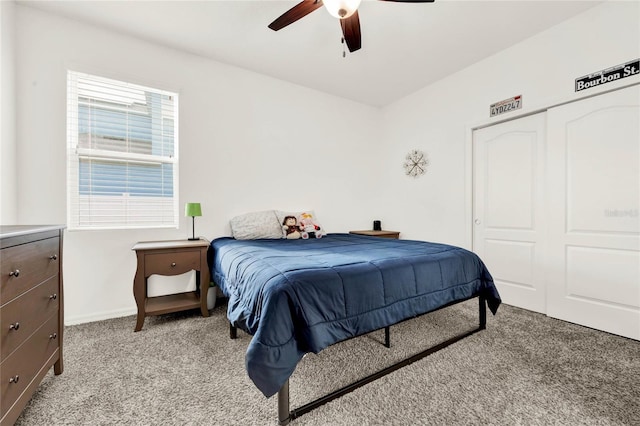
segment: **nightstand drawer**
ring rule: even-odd
[[[59,238],[51,238],[43,240],[7,248],[2,250],[2,256],[0,269],[1,273],[1,279],[0,300],[5,303],[11,300],[47,279],[58,274],[59,270],[60,248]]]
[[[5,359],[53,314],[58,312],[59,307],[58,290],[58,276],[56,275],[40,285],[0,308],[0,322],[2,326],[0,332],[1,344],[0,361]]]
[[[351,231],[348,233],[358,235],[371,236],[383,238],[395,239],[399,239],[400,231],[375,230],[362,230],[358,231]]]
[[[189,250],[170,253],[148,254],[145,255],[145,276],[147,277],[153,274],[166,275],[178,275],[193,270],[201,270],[201,264],[200,250]]]
[[[391,233],[386,233],[378,235],[377,236],[377,237],[384,238],[395,239],[399,239],[399,232],[389,232]]]
[[[36,376],[45,363],[55,352],[59,348],[58,323],[58,314],[54,315],[26,341],[4,361],[0,365],[0,417],[4,415]]]

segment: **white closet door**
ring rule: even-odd
[[[541,113],[473,131],[474,226],[473,249],[484,261],[493,277],[504,303],[544,313],[546,301],[544,272],[540,265],[544,265],[544,187],[545,113]]]
[[[548,172],[548,212],[547,315],[639,340],[640,338],[640,89],[636,86],[550,109],[547,114]]]

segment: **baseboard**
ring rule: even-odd
[[[82,324],[92,322],[105,320],[107,319],[118,318],[137,314],[137,308],[126,308],[124,309],[114,310],[110,311],[106,311],[95,313],[89,315],[69,316],[65,315],[64,322],[65,326]]]

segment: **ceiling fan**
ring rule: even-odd
[[[361,47],[361,34],[358,10],[361,0],[304,0],[290,9],[267,26],[271,29],[277,31],[293,23],[324,5],[330,14],[339,19],[342,28],[343,38],[350,52],[358,51]],[[409,3],[431,3],[435,0],[379,0],[382,1],[389,1]]]

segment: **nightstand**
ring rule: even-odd
[[[381,231],[369,230],[359,230],[357,231],[351,231],[348,233],[353,234],[371,236],[381,237],[382,238],[399,239],[400,232],[396,231],[380,230]]]
[[[207,262],[207,252],[209,241],[202,239],[193,241],[186,240],[168,241],[138,242],[132,249],[136,252],[137,260],[137,268],[133,284],[133,290],[138,310],[135,331],[141,331],[146,316],[162,314],[200,308],[203,317],[209,316],[207,305],[207,294],[209,287],[210,275]],[[182,274],[192,270],[196,270],[196,291],[155,297],[147,297],[147,278],[153,274],[169,276]]]

